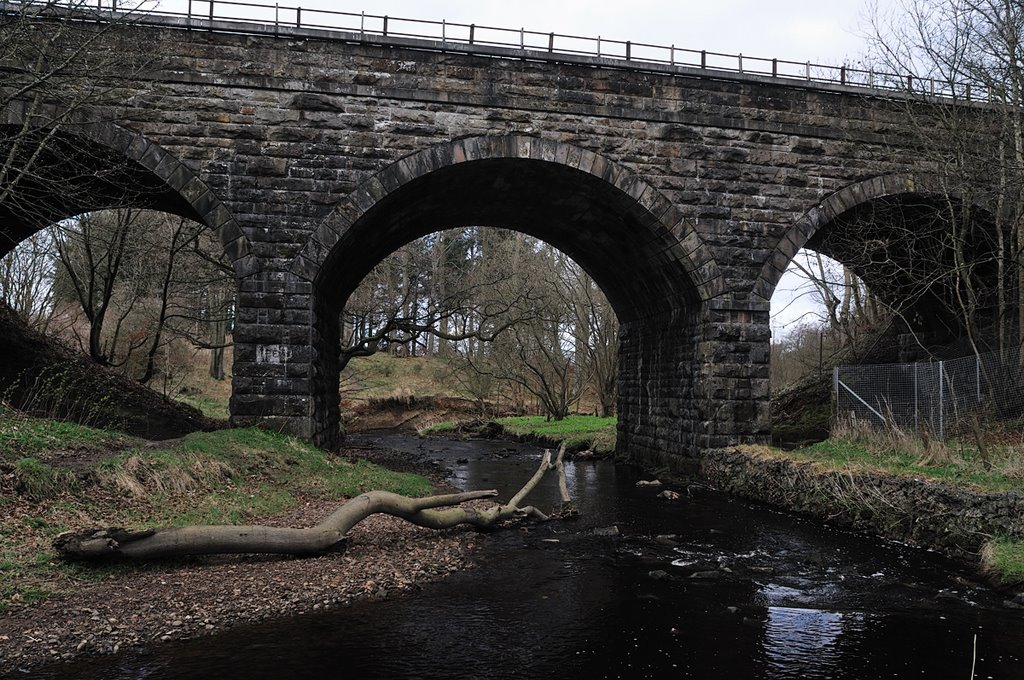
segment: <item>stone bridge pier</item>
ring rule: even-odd
[[[367,180],[331,213],[285,270],[260,270],[240,280],[235,347],[232,413],[237,423],[259,422],[300,435],[328,448],[338,444],[338,317],[346,299],[374,265],[404,243],[435,230],[462,225],[489,225],[525,231],[550,243],[575,259],[602,287],[621,320],[618,445],[628,455],[653,465],[704,448],[760,439],[768,432],[768,302],[749,294],[726,292],[717,264],[676,208],[633,171],[600,155],[570,145],[526,136],[490,136],[452,141],[403,158]]]

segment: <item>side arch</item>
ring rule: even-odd
[[[22,189],[16,189],[10,200],[0,205],[0,256],[7,253],[22,239],[48,224],[81,213],[130,203],[135,207],[153,208],[182,216],[204,224],[217,234],[239,278],[258,270],[258,262],[247,239],[226,206],[193,170],[157,143],[138,133],[84,111],[68,116],[51,107],[32,107],[28,102],[14,101],[0,113],[0,150],[6,150],[15,139],[27,140],[31,149],[35,134],[45,135],[45,144],[59,145],[59,153],[82,156],[80,164],[68,169],[68,177],[54,176],[52,181],[76,189],[56,197],[46,186],[25,181]],[[30,210],[25,200],[19,205],[19,191],[34,202]],[[48,153],[47,148],[36,145],[42,154]],[[127,187],[136,187],[126,199]],[[90,166],[96,168],[92,174],[87,173]]]
[[[908,174],[893,174],[876,177],[849,185],[830,195],[805,213],[786,233],[762,268],[754,287],[754,293],[766,301],[770,300],[779,281],[797,252],[811,240],[820,229],[851,209],[874,200],[910,193],[935,193],[939,188],[934,177]]]
[[[699,235],[667,198],[632,170],[600,154],[569,144],[526,135],[507,135],[463,138],[431,147],[402,158],[372,176],[350,194],[312,234],[290,266],[291,273],[321,289],[328,282],[334,261],[353,235],[353,227],[368,221],[387,198],[433,176],[463,172],[474,175],[476,170],[493,169],[495,163],[506,163],[505,170],[525,170],[542,167],[608,190],[607,202],[631,217],[640,229],[634,234],[638,245],[651,253],[652,269],[632,273],[633,279],[649,277],[642,285],[653,292],[664,284],[664,271],[673,266],[682,268],[691,282],[693,294],[677,303],[690,305],[711,299],[723,293],[726,288],[721,271]],[[586,258],[577,257],[569,237],[558,243],[539,229],[529,233],[553,244],[587,267]],[[436,224],[413,230],[415,237],[450,225]],[[597,233],[576,235],[580,240],[605,238]],[[659,313],[665,309],[650,309],[647,314]],[[507,224],[490,224],[494,226],[517,227]],[[624,304],[616,306],[621,315]]]

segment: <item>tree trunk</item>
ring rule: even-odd
[[[559,475],[564,511],[569,511],[570,507],[562,462],[565,447],[563,443],[554,464],[548,449],[534,475],[507,504],[484,508],[452,507],[468,501],[496,497],[496,490],[482,490],[413,499],[386,491],[370,491],[348,501],[317,525],[304,529],[257,526],[188,526],[134,531],[121,528],[93,529],[62,533],[54,539],[54,547],[62,558],[69,560],[92,560],[117,556],[138,559],[152,559],[187,555],[249,553],[267,553],[309,556],[339,550],[343,545],[349,530],[371,514],[384,513],[399,517],[419,526],[435,529],[445,529],[465,524],[479,528],[490,528],[500,521],[517,517],[531,517],[545,522],[550,518],[534,507],[519,505],[541,480],[548,470],[555,469]]]

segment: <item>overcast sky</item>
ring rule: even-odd
[[[377,15],[549,32],[639,42],[729,54],[836,65],[856,62],[864,53],[869,0],[629,0],[613,2],[602,0],[390,0],[284,0],[283,6]],[[779,336],[797,320],[814,313],[811,296],[801,293],[799,280],[789,275],[783,279],[773,303],[773,326]],[[180,12],[187,0],[163,0],[160,8]],[[207,12],[206,0],[192,0],[195,12]],[[900,0],[876,0],[883,12]],[[324,17],[309,13],[306,19],[320,23]],[[217,7],[218,15],[232,10],[228,4]],[[273,6],[272,0],[247,0]]]

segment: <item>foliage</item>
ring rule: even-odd
[[[857,218],[858,243],[847,249],[862,263],[872,262],[882,285],[894,290],[906,301],[901,310],[908,327],[935,333],[938,319],[950,322],[947,331],[965,338],[974,353],[988,349],[1005,349],[1021,345],[1024,338],[1024,267],[1020,267],[1024,241],[1024,135],[1021,118],[1024,99],[1024,5],[1006,0],[906,0],[888,14],[876,10],[872,18],[872,67],[934,80],[951,97],[931,98],[923,91],[907,99],[905,123],[899,133],[918,146],[918,162],[934,167],[938,182],[926,193],[878,202]],[[887,240],[879,242],[875,225],[892,224]],[[965,105],[965,100],[984,101],[985,106]]]
[[[568,449],[588,448],[598,451],[607,452],[614,451],[616,436],[616,426],[617,420],[615,416],[604,417],[583,415],[571,415],[561,420],[553,420],[540,416],[532,416],[500,418],[495,421],[510,433],[517,435],[531,435],[551,440],[557,443],[566,442]]]
[[[482,415],[500,398],[509,401],[522,413],[529,398],[536,400],[547,414],[561,419],[588,392],[604,414],[614,411],[617,370],[618,328],[614,312],[594,282],[564,254],[529,236],[507,230],[472,227],[438,232],[409,244],[382,261],[347,300],[342,317],[342,366],[348,370],[350,358],[386,351],[398,355],[418,355],[440,358],[447,363],[449,381],[457,384],[461,392],[475,400]],[[342,374],[342,384],[347,387],[358,372]]]

